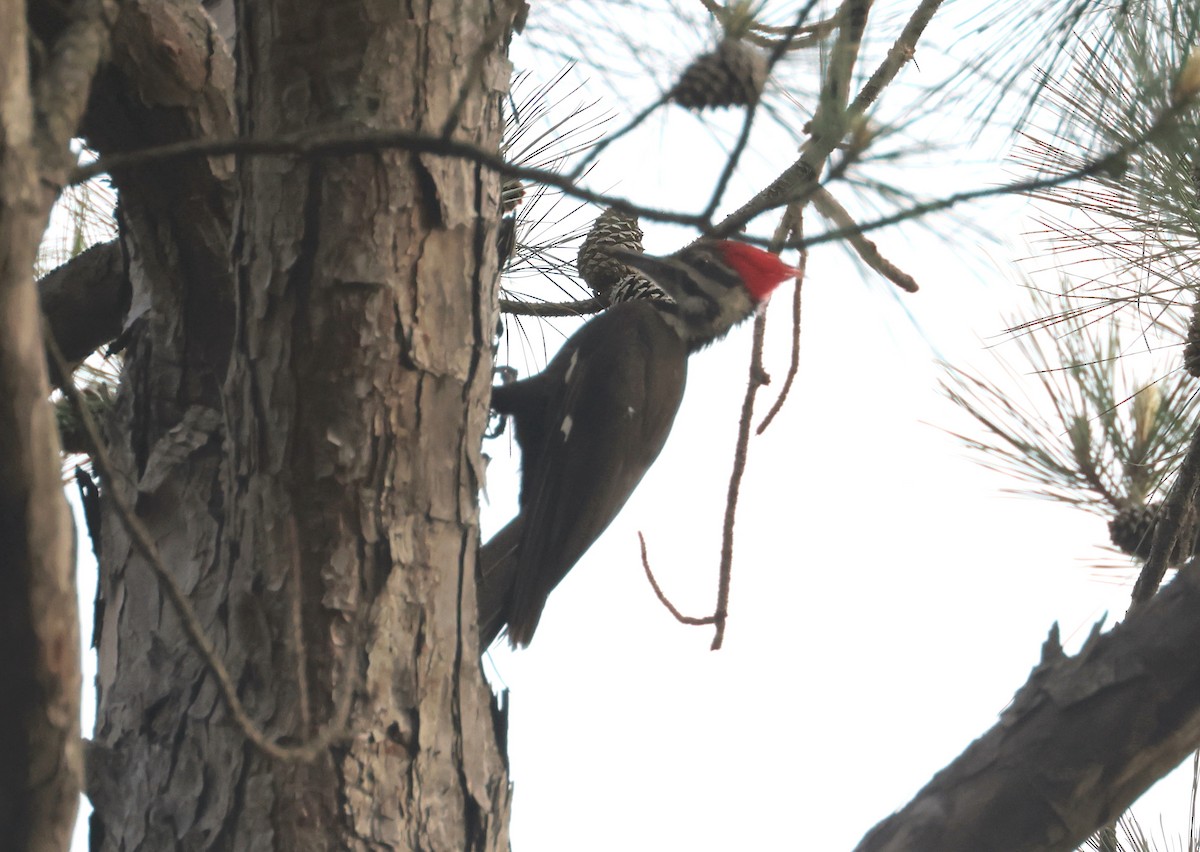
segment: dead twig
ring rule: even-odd
[[[639,530],[638,535],[640,544],[642,564],[646,575],[658,599],[678,621],[686,625],[699,626],[715,623],[715,616],[708,616],[700,618],[683,615],[665,595],[656,581],[649,564],[646,544],[644,536]]]
[[[782,408],[790,392],[799,369],[802,292],[807,260],[807,249],[800,250],[792,302],[792,344],[789,368],[778,397],[756,430],[756,435],[762,435]],[[802,231],[802,209],[795,207],[789,237],[801,235]]]
[[[864,236],[851,215],[833,196],[824,185],[813,193],[812,201],[819,213],[848,235],[846,241],[866,264],[885,278],[907,292],[913,293],[918,291],[918,285],[912,277],[882,255],[876,243]]]
[[[723,529],[717,602],[714,617],[716,628],[711,649],[718,650],[722,645],[728,610],[733,550],[733,533],[741,481],[745,470],[748,452],[748,445],[754,402],[759,387],[769,383],[769,377],[763,368],[762,353],[766,322],[766,310],[757,313],[754,321],[752,352],[748,384],[743,401],[734,458],[734,464],[729,483]]]

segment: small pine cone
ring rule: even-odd
[[[1134,506],[1120,511],[1109,523],[1110,540],[1123,552],[1143,560],[1148,559],[1151,552],[1158,514],[1161,510],[1161,503],[1150,506]],[[1200,549],[1200,517],[1193,506],[1185,515],[1180,525],[1174,547],[1167,561],[1167,567],[1179,567]]]
[[[643,252],[642,239],[643,233],[638,226],[637,218],[628,216],[612,208],[607,208],[598,217],[581,245],[577,257],[577,267],[581,277],[598,296],[607,297],[610,291],[629,274],[630,270],[607,252],[608,248],[619,248],[639,252]]]
[[[745,106],[755,103],[760,96],[766,81],[768,69],[765,55],[755,47],[737,39],[725,37],[716,49],[697,58],[684,70],[679,81],[670,92],[670,98],[685,108],[695,110],[735,106]]]
[[[1183,355],[1183,361],[1186,372],[1194,377],[1200,378],[1200,297],[1198,297],[1193,309],[1193,315],[1189,324],[1187,334],[1187,341]]]
[[[1149,558],[1157,509],[1144,506],[1132,506],[1118,512],[1108,523],[1111,542],[1123,552],[1144,560]]]
[[[612,304],[639,299],[659,301],[673,301],[657,284],[637,273],[630,272],[614,285],[610,291],[609,298]]]

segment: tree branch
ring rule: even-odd
[[[912,276],[902,270],[882,255],[875,243],[856,230],[857,226],[849,212],[834,198],[827,188],[823,187],[815,192],[812,197],[813,204],[817,211],[841,230],[850,234],[845,238],[849,244],[868,266],[907,292],[917,292],[919,288]]]
[[[1169,495],[1159,513],[1154,528],[1150,555],[1143,566],[1133,590],[1133,602],[1135,607],[1143,604],[1154,595],[1165,573],[1181,527],[1189,508],[1193,505],[1200,482],[1200,427],[1196,428],[1184,459],[1180,465]]]
[[[807,249],[802,248],[799,253],[792,306],[792,346],[788,371],[778,396],[756,430],[756,435],[762,435],[782,408],[787,399],[798,372],[799,366],[802,296],[808,255]],[[793,216],[789,216],[790,235],[802,233],[802,210],[796,209]]]
[[[43,313],[68,365],[80,361],[102,345],[115,339],[121,331],[124,314],[128,308],[131,292],[124,257],[118,240],[94,246],[43,276],[37,283]]]
[[[934,778],[907,806],[872,829],[857,846],[857,852],[959,852],[963,850],[1021,850],[1027,852],[1074,849],[1098,828],[1116,819],[1138,796],[1200,745],[1200,621],[1200,572],[1193,562],[1163,591],[1104,636],[1097,628],[1076,657],[1063,657],[1055,626],[1043,651],[1043,658],[995,725]]]
[[[600,312],[607,307],[607,303],[597,298],[563,302],[537,302],[503,299],[499,301],[501,311],[511,315],[541,317],[569,317],[589,315]]]
[[[691,626],[701,626],[715,623],[717,616],[695,617],[687,616],[677,609],[666,596],[657,582],[650,567],[645,539],[643,535],[639,530],[638,534],[640,546],[642,564],[647,578],[658,599],[680,623]]]
[[[715,633],[711,646],[711,650],[719,650],[723,643],[724,630],[727,617],[733,552],[733,533],[741,481],[747,462],[749,437],[753,415],[753,408],[758,389],[769,382],[762,360],[766,320],[765,310],[760,310],[755,317],[753,332],[752,354],[747,388],[743,399],[733,465],[728,488],[723,530],[717,601],[714,613]]]

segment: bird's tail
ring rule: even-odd
[[[478,626],[482,651],[488,648],[507,624],[510,612],[512,590],[516,579],[517,555],[523,530],[523,517],[519,514],[480,548],[477,590],[478,612]]]

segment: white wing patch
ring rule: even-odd
[[[579,350],[577,349],[572,355],[567,369],[564,376],[564,383],[569,383],[579,357]]]
[[[573,425],[573,421],[570,415],[564,417],[561,427],[561,433],[562,431],[564,441],[568,440]],[[572,365],[573,367],[573,360]]]

